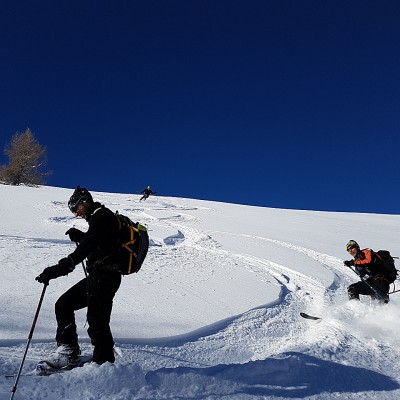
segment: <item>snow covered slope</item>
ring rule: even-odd
[[[152,196],[143,203],[135,195],[92,192],[95,198],[108,207],[148,226],[151,240],[149,253],[140,273],[124,278],[115,299],[111,325],[116,342],[117,360],[115,364],[91,365],[50,377],[21,376],[14,399],[108,399],[292,399],[297,398],[320,399],[398,399],[400,395],[400,355],[399,319],[400,294],[393,294],[387,307],[373,304],[366,297],[359,303],[347,302],[346,287],[358,278],[341,263],[349,257],[343,248],[349,239],[356,239],[361,246],[388,249],[395,255],[400,255],[400,216],[317,212],[254,207],[187,199]],[[0,250],[1,258],[0,305],[0,399],[8,399],[15,380],[5,377],[18,371],[42,288],[34,279],[44,269],[73,251],[74,246],[64,232],[73,226],[86,230],[86,223],[70,214],[66,203],[73,190],[53,187],[26,188],[0,185]],[[79,264],[73,273],[49,283],[23,372],[28,373],[39,359],[54,350],[55,321],[53,304],[64,291],[84,276]],[[85,325],[85,311],[77,312],[78,331],[84,353],[92,352]],[[323,316],[321,321],[304,320],[298,315],[302,311]]]

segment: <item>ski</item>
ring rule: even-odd
[[[315,320],[320,320],[323,318],[321,317],[314,316],[304,313],[305,312],[300,312],[300,316],[306,319]]]
[[[70,371],[78,367],[81,367],[88,363],[92,361],[92,355],[84,355],[80,357],[79,363],[75,367],[68,366],[70,367],[56,368],[52,367],[49,363],[45,361],[41,361],[36,365],[34,369],[28,372],[20,374],[18,376],[31,377],[36,377],[47,376],[59,373]],[[11,378],[17,378],[18,374],[9,373],[11,374],[5,374],[1,376],[8,379]]]
[[[33,372],[22,374],[21,374],[18,376],[29,377],[36,377],[40,376],[34,370]],[[6,378],[14,378],[14,379],[19,375],[16,374],[7,374],[3,376]]]
[[[47,376],[68,371],[70,371],[75,368],[83,366],[85,363],[80,364],[75,367],[54,368],[44,362],[39,362],[36,366],[34,370],[23,374],[20,374],[20,376],[29,377],[36,377]],[[16,378],[18,374],[7,374],[3,376],[6,378]]]

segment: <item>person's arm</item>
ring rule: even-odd
[[[73,261],[74,266],[78,264],[84,260],[100,243],[102,243],[110,231],[110,216],[102,209],[98,209],[95,213],[90,219],[89,224],[89,228],[87,232],[83,235],[82,239],[74,251],[69,256]]]
[[[363,249],[360,255],[360,256],[355,259],[354,264],[357,266],[363,266],[366,264],[371,264],[372,262],[372,254],[371,250],[367,249]]]

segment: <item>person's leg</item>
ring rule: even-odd
[[[349,300],[360,300],[359,295],[372,295],[373,293],[372,289],[364,282],[360,281],[353,284],[348,287],[348,294]]]
[[[78,339],[75,320],[75,311],[83,308],[87,306],[87,280],[85,278],[73,286],[58,299],[55,305],[55,311],[57,323],[56,341],[59,346],[64,345],[79,348],[78,343]]]
[[[56,341],[58,346],[57,350],[42,362],[53,368],[58,368],[73,367],[77,365],[79,361],[80,350],[79,347],[75,321],[74,311],[85,307],[87,303],[86,279],[84,279],[72,287],[59,298],[55,305],[55,311],[57,323]]]
[[[99,364],[106,362],[115,362],[113,347],[114,343],[110,327],[110,318],[112,309],[113,299],[121,283],[121,274],[117,271],[97,271],[88,276],[88,304],[87,319],[89,324],[88,333],[94,346],[93,357],[93,361]]]
[[[370,283],[373,287],[379,291],[382,296],[382,298],[376,297],[375,293],[372,295],[373,299],[374,297],[378,300],[382,301],[386,303],[389,301],[389,297],[388,292],[389,294],[390,285],[385,277],[383,276],[378,275],[378,276],[371,278],[371,282]]]

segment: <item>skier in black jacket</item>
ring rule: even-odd
[[[74,367],[79,361],[80,352],[74,314],[76,310],[87,307],[88,334],[94,347],[93,354],[93,363],[115,362],[113,347],[114,343],[109,324],[112,308],[113,299],[121,283],[121,275],[117,265],[105,259],[115,250],[119,234],[118,222],[113,212],[98,202],[94,202],[90,192],[86,189],[78,186],[69,200],[68,205],[70,209],[75,215],[85,219],[89,225],[88,231],[85,233],[75,228],[71,228],[66,232],[72,241],[78,244],[76,249],[65,258],[60,259],[58,264],[44,269],[42,273],[35,279],[41,283],[47,284],[50,280],[66,275],[74,270],[75,266],[87,258],[87,277],[73,286],[58,299],[55,305],[55,311],[57,323],[56,339],[58,347],[56,353],[46,362],[51,366],[57,368],[68,366]]]
[[[140,199],[139,201],[145,200],[151,195],[149,194],[154,194],[157,192],[153,192],[150,187],[149,185],[147,188],[142,191],[143,195]]]

